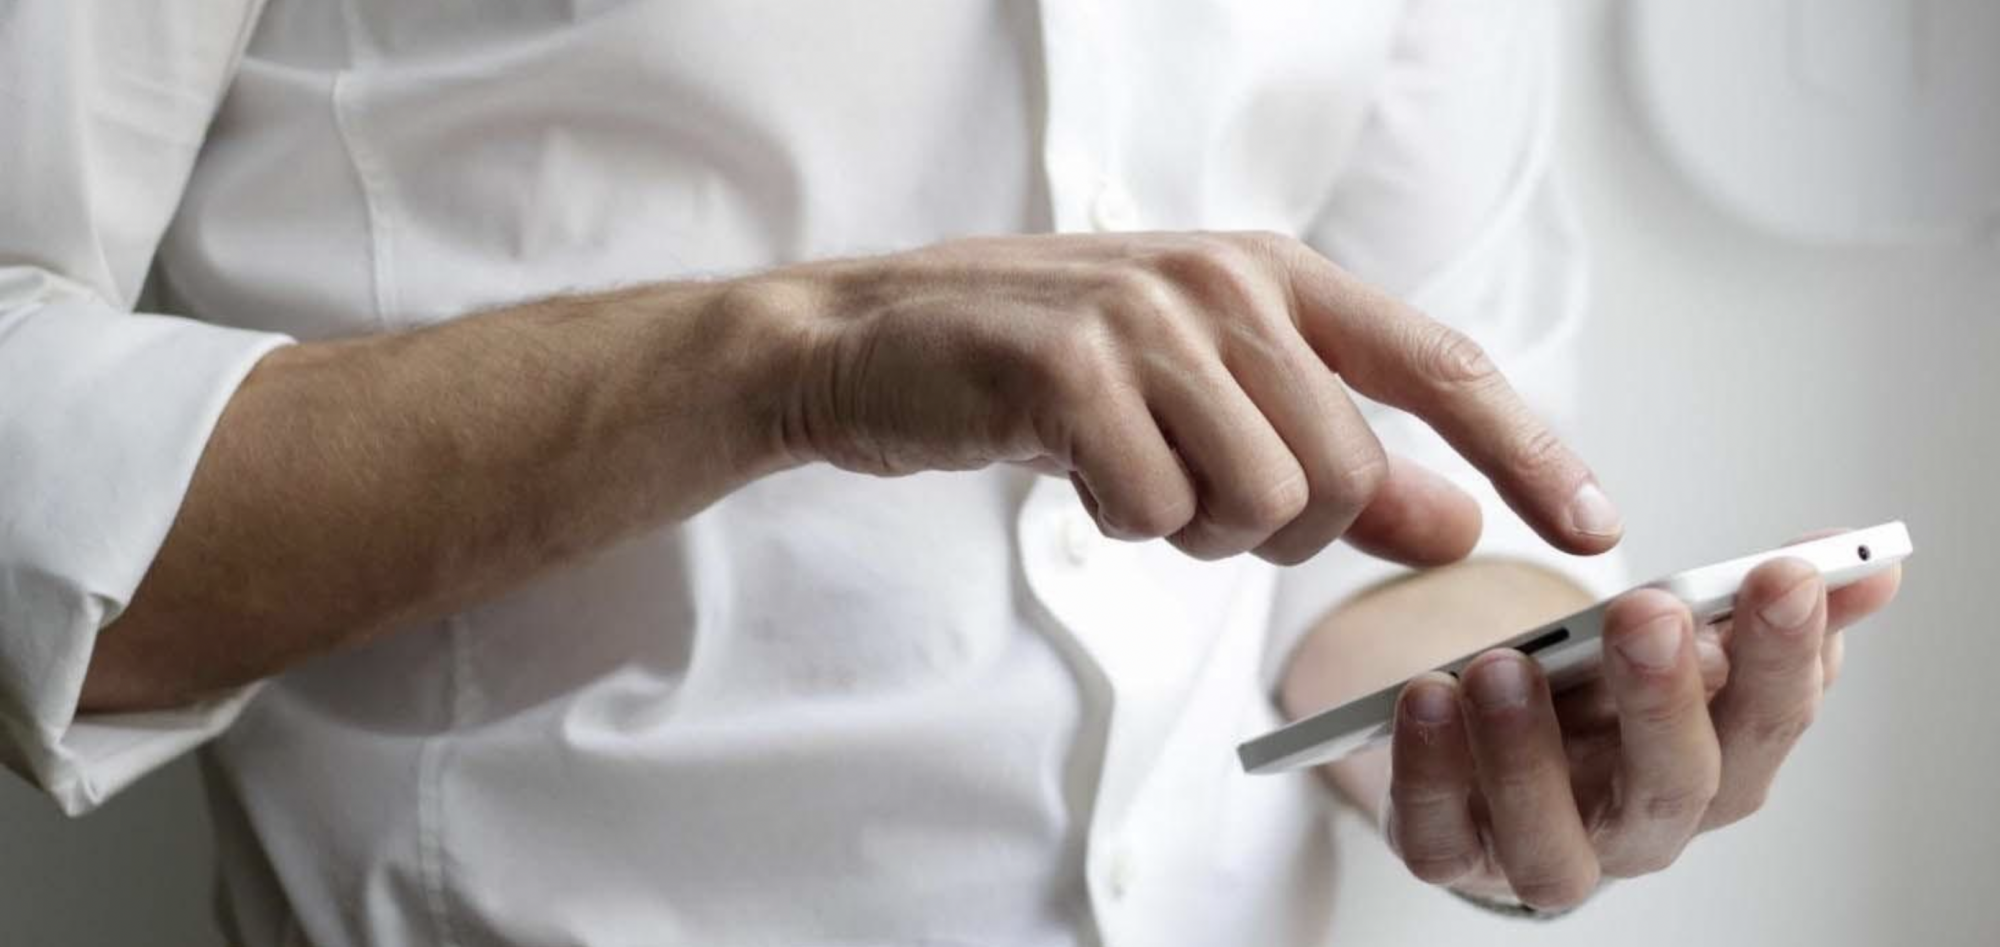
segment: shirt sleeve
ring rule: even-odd
[[[1371,117],[1309,241],[1336,262],[1478,340],[1539,415],[1561,434],[1574,425],[1577,397],[1577,335],[1584,315],[1585,266],[1576,225],[1550,170],[1555,128],[1556,56],[1554,11],[1544,2],[1491,3],[1420,0],[1410,6],[1381,81]],[[1479,500],[1485,527],[1474,556],[1523,560],[1551,568],[1599,595],[1615,593],[1626,579],[1619,555],[1571,557],[1541,541],[1480,474],[1415,417],[1357,397],[1386,449],[1443,473]],[[1276,686],[1296,644],[1321,617],[1348,598],[1408,570],[1337,544],[1306,564],[1280,572],[1265,672],[1267,682]]]
[[[223,729],[249,692],[168,712],[97,717],[76,715],[77,703],[96,637],[126,606],[171,526],[212,428],[240,381],[260,358],[287,338],[130,311],[262,4],[257,0],[171,5],[142,0],[11,3],[0,9],[0,248],[0,762],[42,788],[69,814],[86,812],[142,774]]]

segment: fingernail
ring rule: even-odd
[[[1454,698],[1449,687],[1435,681],[1412,683],[1406,703],[1408,712],[1412,719],[1419,723],[1430,725],[1442,724],[1450,719]]]
[[[1467,673],[1467,691],[1473,703],[1482,710],[1498,710],[1525,705],[1528,699],[1529,679],[1524,658],[1510,654],[1481,662]]]
[[[1618,638],[1615,644],[1616,650],[1629,662],[1642,668],[1657,671],[1669,669],[1674,665],[1680,653],[1683,634],[1683,625],[1679,616],[1670,614],[1656,617],[1637,629]]]
[[[1758,615],[1766,624],[1778,629],[1794,629],[1803,625],[1813,614],[1819,597],[1819,583],[1816,575],[1800,581],[1780,597],[1762,608]]]
[[[1578,532],[1595,536],[1616,536],[1622,532],[1622,517],[1610,499],[1595,481],[1586,481],[1575,493],[1570,503],[1568,511],[1572,528]]]

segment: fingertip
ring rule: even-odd
[[[1600,555],[1614,549],[1622,540],[1625,531],[1622,515],[1601,486],[1586,472],[1577,486],[1565,496],[1560,487],[1552,488],[1547,500],[1514,491],[1502,491],[1508,503],[1547,542],[1566,553],[1582,556]]]
[[[1773,633],[1772,641],[1793,641],[1810,632],[1816,642],[1826,623],[1827,598],[1824,579],[1810,563],[1788,557],[1764,563],[1751,571],[1739,591],[1734,611],[1737,626],[1754,632],[1754,639],[1761,640]]]
[[[1902,563],[1896,563],[1887,569],[1837,589],[1827,590],[1829,628],[1837,629],[1867,616],[1884,607],[1898,595],[1903,575]],[[1787,542],[1787,547],[1854,531],[1849,526],[1816,530],[1802,534]]]
[[[1509,716],[1528,710],[1538,701],[1546,703],[1549,699],[1540,665],[1517,650],[1497,649],[1480,655],[1467,665],[1462,675],[1461,693],[1469,707],[1488,717]]]
[[[1601,883],[1601,872],[1595,861],[1579,864],[1571,874],[1549,879],[1531,878],[1513,884],[1516,895],[1523,903],[1538,911],[1555,913],[1567,911],[1580,905],[1596,891]]]
[[[1407,458],[1389,455],[1389,472],[1378,491],[1347,531],[1344,538],[1355,548],[1377,557],[1420,568],[1438,567],[1462,560],[1473,552],[1483,529],[1483,513],[1478,502],[1449,479]]]
[[[1838,589],[1828,590],[1830,621],[1836,625],[1843,625],[1860,619],[1885,607],[1898,595],[1903,574],[1902,566],[1899,562],[1883,572],[1870,576]]]
[[[1809,562],[1802,558],[1794,556],[1780,556],[1754,567],[1746,578],[1745,584],[1772,584],[1780,591],[1808,578],[1818,576],[1818,570]]]
[[[1476,853],[1464,852],[1436,860],[1405,857],[1403,862],[1413,876],[1424,883],[1436,886],[1448,886],[1461,880],[1472,874],[1479,864]]]
[[[1566,550],[1575,555],[1584,556],[1593,556],[1602,555],[1615,549],[1623,540],[1623,531],[1609,536],[1595,535],[1581,536]]]
[[[1437,683],[1454,690],[1460,685],[1458,676],[1449,672],[1437,670],[1429,670],[1410,679],[1409,684],[1414,685],[1420,683]]]
[[[1403,715],[1413,723],[1426,727],[1437,727],[1450,724],[1457,717],[1458,703],[1458,683],[1456,679],[1442,672],[1430,671],[1411,680],[1403,689],[1400,700]]]
[[[1664,616],[1677,616],[1688,625],[1693,625],[1692,614],[1687,605],[1675,596],[1663,590],[1651,588],[1640,588],[1625,593],[1614,599],[1605,611],[1605,631],[1607,635],[1620,634],[1646,625]]]
[[[1808,591],[1823,584],[1818,570],[1810,563],[1800,558],[1785,556],[1765,562],[1752,569],[1740,586],[1738,611],[1756,610],[1778,598],[1799,589],[1803,583],[1812,583]]]
[[[1566,524],[1578,551],[1603,552],[1615,547],[1622,538],[1624,529],[1622,515],[1609,496],[1593,477],[1584,480],[1573,492],[1566,509]]]

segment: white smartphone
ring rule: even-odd
[[[1898,521],[1763,552],[1676,574],[1641,586],[1663,590],[1686,602],[1697,623],[1717,623],[1730,616],[1740,584],[1757,565],[1782,557],[1800,558],[1816,567],[1832,590],[1894,566],[1914,552],[1906,526]],[[1291,723],[1240,745],[1237,752],[1245,771],[1255,774],[1278,773],[1332,761],[1390,738],[1401,683]],[[1498,648],[1514,648],[1541,664],[1555,692],[1592,679],[1599,671],[1603,617],[1610,599],[1579,612],[1493,643],[1436,669],[1456,676],[1479,654]]]

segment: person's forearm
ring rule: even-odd
[[[423,331],[292,347],[272,353],[250,374],[227,406],[199,462],[179,515],[129,608],[102,632],[83,689],[81,710],[116,711],[168,706],[268,675],[310,656],[401,623],[434,617],[638,531],[688,516],[738,485],[788,463],[781,438],[787,346],[770,343],[787,332],[767,307],[738,306],[724,284],[685,284],[551,300],[484,314]]]
[[[1588,605],[1590,597],[1577,585],[1547,569],[1512,560],[1478,559],[1419,573],[1365,592],[1329,612],[1295,650],[1281,686],[1281,703],[1288,718],[1295,719],[1395,683],[1490,643],[1497,635],[1526,628]],[[1320,768],[1321,775],[1371,820],[1376,819],[1388,780],[1389,754],[1375,749]]]
[[[1559,548],[1592,553],[1617,542],[1617,517],[1586,467],[1544,429],[1473,341],[1357,281],[1299,242],[1271,234],[1120,234],[967,239],[884,257],[801,265],[723,284],[665,286],[522,306],[417,333],[278,351],[254,370],[223,413],[168,538],[126,612],[103,631],[80,705],[88,711],[163,706],[260,677],[392,625],[444,614],[565,559],[693,512],[765,470],[816,460],[879,476],[1020,462],[1069,473],[1103,532],[1124,539],[1162,538],[1203,559],[1250,552],[1278,562],[1299,562],[1342,535],[1357,547],[1414,564],[1454,560],[1470,545],[1478,507],[1439,476],[1386,458],[1345,386],[1426,418]]]

